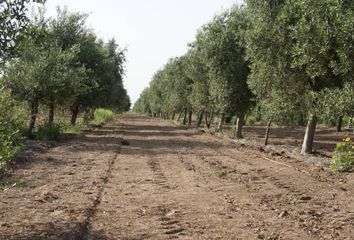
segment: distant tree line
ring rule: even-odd
[[[134,107],[135,112],[174,119],[182,118],[184,124],[191,124],[192,114],[196,115],[198,127],[204,121],[209,128],[214,116],[218,116],[217,129],[221,130],[226,118],[235,117],[235,137],[242,138],[242,128],[247,114],[253,114],[260,120],[267,122],[268,128],[274,123],[286,125],[292,124],[303,125],[307,117],[308,121],[301,153],[311,153],[313,146],[316,126],[321,118],[338,122],[336,128],[340,131],[345,116],[354,117],[354,82],[353,78],[354,46],[354,2],[350,0],[317,0],[313,1],[291,0],[246,0],[246,6],[241,7],[235,6],[220,14],[199,29],[193,42],[189,43],[189,51],[183,56],[172,58],[154,75],[149,87],[144,90]]]

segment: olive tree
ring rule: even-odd
[[[74,46],[79,46],[79,50],[77,59],[79,64],[85,66],[87,74],[84,85],[88,86],[89,91],[84,91],[77,95],[70,105],[71,115],[71,124],[75,125],[80,111],[85,111],[85,116],[92,116],[95,108],[104,107],[119,111],[130,109],[130,100],[124,87],[123,82],[125,55],[125,49],[120,48],[114,39],[111,40],[107,43],[97,38],[96,34],[89,28],[86,25],[87,14],[68,11],[66,8],[62,9],[58,8],[56,17],[50,20],[50,28],[53,32],[55,38],[64,51],[65,50]]]
[[[309,118],[301,152],[308,153],[312,151],[315,132],[318,117],[316,113],[315,104],[309,96],[326,88],[341,87],[346,78],[348,70],[339,71],[339,69],[348,68],[342,59],[350,59],[344,51],[340,51],[343,40],[349,47],[354,42],[347,41],[353,30],[344,32],[340,31],[342,23],[347,27],[345,16],[349,16],[348,5],[345,5],[346,11],[341,11],[343,1],[332,1],[328,0],[314,1],[290,1],[248,0],[247,4],[252,26],[248,32],[248,58],[251,63],[251,72],[250,81],[255,85],[263,85],[270,89],[280,89],[298,93],[294,97],[304,100],[304,103],[308,103]],[[289,101],[294,101],[290,97]]]
[[[210,98],[209,75],[209,71],[207,66],[204,61],[202,61],[200,49],[198,49],[196,44],[190,44],[191,48],[188,53],[188,63],[186,71],[188,76],[192,81],[192,86],[189,98],[191,103],[192,108],[199,113],[197,124],[197,128],[200,126],[203,119],[203,115],[205,114],[205,123],[208,128],[210,127],[210,122],[209,118],[212,114],[211,113],[209,117],[209,113],[213,112],[212,102]]]
[[[238,118],[236,133],[236,138],[242,138],[242,127],[244,123],[244,118],[252,103],[252,94],[247,84],[247,80],[249,72],[248,62],[246,59],[246,45],[244,37],[244,33],[247,28],[247,17],[245,11],[236,6],[229,11],[215,17],[209,24],[205,25],[197,35],[196,44],[199,45],[203,55],[203,59],[209,68],[210,84],[210,95],[216,109],[221,115],[219,126],[220,129],[226,113],[235,114]]]
[[[20,53],[19,57],[11,61],[5,70],[4,81],[4,85],[11,90],[12,94],[20,99],[28,102],[30,106],[31,118],[28,128],[28,132],[31,136],[37,117],[39,104],[48,101],[67,101],[71,97],[81,91],[87,91],[83,81],[86,77],[86,73],[83,67],[72,68],[71,65],[74,63],[77,56],[77,47],[63,51],[59,45],[54,42],[43,44],[38,44],[32,39],[27,39],[22,42],[20,46]]]

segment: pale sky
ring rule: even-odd
[[[127,48],[126,56],[128,61],[125,64],[126,73],[124,79],[125,86],[133,103],[137,100],[142,90],[147,87],[154,73],[166,63],[169,58],[182,55],[187,52],[187,44],[193,40],[198,28],[212,19],[214,15],[230,7],[234,4],[242,4],[244,0],[47,0],[46,7],[48,16],[56,16],[56,6],[68,6],[69,10],[90,13],[88,20],[88,25],[93,28],[99,37],[107,40],[114,37],[121,47]]]

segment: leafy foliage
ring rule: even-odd
[[[20,103],[16,102],[11,96],[10,92],[2,88],[0,91],[0,176],[5,170],[7,163],[19,149],[21,145],[22,138],[21,131],[24,125],[24,117],[19,110],[18,105],[19,107]]]
[[[181,112],[184,114],[184,123],[188,111],[190,119],[193,111],[198,112],[199,123],[204,113],[209,114],[214,112],[218,112],[222,115],[226,114],[237,115],[242,123],[245,114],[250,108],[252,104],[252,94],[247,84],[247,79],[249,72],[248,63],[246,59],[246,46],[244,37],[244,33],[247,27],[247,19],[245,11],[235,6],[231,11],[227,11],[216,17],[209,23],[204,26],[197,34],[195,41],[191,43],[189,51],[183,56],[170,59],[166,65],[155,74],[150,84],[149,88],[145,89],[141,97],[135,105],[134,110],[154,116],[170,116],[174,117],[176,113]],[[238,128],[242,128],[242,124],[238,124]]]
[[[36,134],[36,138],[39,140],[58,140],[58,139],[60,135],[63,131],[62,126],[59,124],[54,123],[50,124],[51,123],[46,123],[43,125],[39,126],[37,131]]]
[[[107,122],[112,120],[114,116],[114,113],[110,110],[99,108],[100,109],[96,109],[94,113],[94,118],[91,122],[92,124],[97,125],[103,124]]]
[[[350,138],[344,138],[342,143],[337,143],[332,159],[331,164],[331,168],[336,171],[346,172],[352,170],[354,166],[354,156],[353,151],[354,153],[354,147]]]
[[[124,87],[123,82],[125,55],[125,50],[120,48],[114,39],[111,40],[106,43],[96,37],[92,30],[87,28],[85,22],[88,14],[72,13],[65,9],[58,8],[56,19],[50,20],[50,25],[54,35],[63,49],[69,49],[79,45],[77,60],[79,64],[85,66],[88,77],[85,81],[85,85],[89,86],[90,91],[83,92],[77,95],[70,105],[71,109],[79,111],[80,110],[88,111],[100,107],[111,108],[118,111],[128,111],[130,108],[130,100]]]
[[[8,58],[14,55],[15,51],[15,43],[20,35],[20,33],[24,31],[29,21],[29,19],[26,14],[28,9],[28,4],[32,2],[42,3],[46,0],[23,0],[19,1],[7,0],[2,0],[0,3],[0,63],[4,63]]]
[[[197,34],[196,41],[197,48],[201,49],[202,57],[209,69],[210,83],[209,91],[216,108],[220,113],[244,113],[248,111],[251,104],[252,95],[247,84],[247,79],[249,72],[248,63],[245,58],[245,50],[244,33],[247,27],[247,18],[245,12],[236,6],[229,11],[215,17],[213,21],[203,27],[201,31]]]
[[[348,73],[352,71],[352,61],[349,57],[352,53],[353,42],[352,40],[353,24],[347,24],[347,17],[352,17],[354,6],[346,1],[333,1],[329,0],[313,1],[272,1],[262,0],[258,1],[250,0],[247,2],[251,23],[250,27],[247,32],[247,55],[250,62],[251,72],[249,80],[249,85],[260,101],[265,103],[265,109],[271,112],[267,115],[280,115],[274,114],[279,108],[279,103],[291,111],[299,106],[313,116],[319,111],[314,100],[313,96],[326,89],[342,88],[344,82],[349,81]],[[311,136],[305,135],[303,152],[310,152],[316,122],[308,125],[311,129]]]
[[[65,109],[70,109],[72,113],[71,123],[75,124],[80,111],[94,112],[98,107],[104,107],[123,112],[130,109],[130,100],[123,83],[125,55],[125,50],[120,48],[114,39],[107,42],[99,39],[92,29],[86,26],[87,14],[69,12],[66,8],[62,9],[58,8],[57,17],[48,19],[44,17],[44,10],[40,8],[32,19],[27,18],[27,8],[31,2],[45,2],[40,0],[6,1],[0,2],[0,24],[1,28],[0,37],[0,61],[5,64],[1,65],[0,84],[0,165],[1,169],[15,152],[24,133],[23,129],[25,124],[29,119],[28,130],[29,136],[43,139],[56,140],[63,131],[78,131],[73,126],[70,130],[64,123],[65,129],[54,123],[54,114],[57,107],[65,114]],[[47,123],[40,122],[40,127],[37,120],[42,106],[46,106],[49,111]],[[96,119],[107,121],[112,118],[107,115],[103,115],[99,110]],[[24,102],[29,108],[23,107]],[[25,114],[19,116],[19,112]],[[37,130],[34,135],[32,133]]]

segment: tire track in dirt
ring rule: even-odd
[[[240,210],[237,204],[234,203],[238,201],[235,201],[230,195],[221,193],[220,186],[214,187],[211,186],[216,184],[211,184],[210,179],[211,175],[209,169],[209,173],[204,174],[204,180],[207,181],[205,188],[211,193],[218,198],[221,203],[226,206],[227,211],[223,212],[223,215],[227,215],[230,210],[240,215]],[[196,165],[189,163],[191,162],[187,159],[195,154],[195,150],[199,148],[198,146],[189,145],[185,145],[186,149],[190,149],[183,152],[180,151],[172,156],[179,157],[179,160],[186,170],[190,171],[195,172],[197,168]],[[264,227],[264,222],[260,221],[256,221],[252,215],[250,216],[243,215],[245,216],[241,217],[245,219],[252,218],[246,225],[250,227],[253,231],[255,229],[260,233]],[[154,160],[150,162],[151,169],[157,173],[155,175],[159,176],[163,178],[162,184],[166,187],[166,174],[161,175],[162,170],[160,164]],[[212,154],[207,151],[201,155],[206,155],[211,158],[216,153]],[[252,212],[252,205],[248,206],[246,210],[244,206],[242,210]],[[277,236],[271,233],[265,237],[271,238],[278,239]],[[216,162],[212,164],[215,166],[220,166],[220,163]],[[178,182],[178,179],[171,179],[172,182]],[[149,153],[156,154],[156,152],[149,150]],[[184,138],[176,140],[181,142]],[[168,162],[165,158],[164,163]],[[304,239],[303,237],[299,237],[299,239]],[[196,139],[196,143],[200,140]],[[222,155],[218,157],[226,157]],[[287,227],[291,227],[289,223]],[[170,166],[173,170],[175,168]],[[199,178],[196,182],[200,181]],[[261,234],[258,234],[261,238]],[[219,182],[221,181],[217,179]],[[221,212],[218,213],[221,214]]]
[[[249,182],[260,184],[264,184],[265,182],[261,180],[258,176],[249,176],[248,172],[244,171],[239,171],[238,169],[234,168],[230,170],[230,168],[222,164],[221,161],[214,159],[211,160],[208,158],[217,156],[220,157],[229,157],[228,155],[215,149],[213,149],[217,154],[204,153],[196,157],[202,160],[201,163],[206,166],[206,168],[198,163],[198,167],[194,164],[185,159],[180,158],[181,163],[184,165],[187,170],[197,171],[199,173],[204,172],[204,176],[212,174],[216,175],[221,174],[221,176],[216,176],[219,181],[226,180],[228,184],[231,182],[240,183],[244,185],[246,189],[250,192],[249,187],[250,189]],[[225,198],[227,202],[231,205],[233,205],[234,200],[227,194],[225,194]],[[244,161],[240,161],[247,163],[247,166],[252,167],[255,165]],[[231,173],[237,176],[232,179],[230,177]],[[265,169],[257,169],[257,171],[261,172]],[[217,188],[214,192],[220,192]],[[193,146],[190,151],[193,152]],[[233,206],[230,208],[234,208],[238,206]],[[210,169],[212,169],[212,173],[210,173]],[[252,171],[255,169],[251,169]]]
[[[86,213],[87,217],[84,222],[80,224],[79,229],[79,236],[77,236],[77,240],[85,240],[89,238],[91,229],[92,221],[102,200],[103,193],[108,182],[111,177],[113,167],[116,162],[119,151],[118,151],[116,152],[115,152],[112,158],[109,162],[108,164],[108,168],[105,174],[106,175],[101,178],[102,180],[102,184],[97,194],[93,203],[92,207],[86,210]]]
[[[313,197],[309,195],[308,191],[290,182],[289,179],[283,179],[276,173],[268,168],[255,168],[255,164],[249,162],[249,156],[242,159],[236,158],[237,154],[233,151],[224,149],[223,151],[214,148],[210,149],[215,155],[224,159],[226,157],[236,161],[238,166],[242,164],[244,170],[241,171],[228,165],[227,167],[219,161],[215,159],[211,161],[207,158],[214,154],[207,153],[206,155],[202,154],[201,160],[210,168],[214,169],[214,171],[224,171],[222,178],[231,181],[244,184],[251,193],[259,193],[266,182],[283,191],[281,194],[271,195],[264,192],[261,196],[260,203],[270,210],[279,210],[274,213],[283,218],[291,220],[296,224],[297,228],[303,230],[316,239],[343,239],[342,235],[352,234],[353,230],[354,214],[350,212],[339,213],[338,209],[333,211],[329,210],[325,211],[322,207],[333,208],[331,205],[331,200],[324,200],[322,195],[321,201],[317,200],[318,196]],[[342,224],[336,229],[330,228],[337,218]],[[254,157],[260,159],[256,162],[262,161],[262,157],[257,154],[253,154]],[[289,207],[293,205],[304,208],[304,210],[299,210],[294,207]],[[314,189],[323,187],[323,184],[319,183],[320,186],[315,186]],[[344,229],[349,229],[349,232],[342,233]],[[284,208],[289,208],[288,210],[280,211]],[[253,185],[260,185],[258,188]],[[310,180],[314,179],[307,176]],[[288,213],[291,209],[291,214]]]
[[[14,188],[5,193],[1,192],[1,199],[0,222],[5,221],[4,225],[0,223],[0,239],[12,239],[16,240],[23,239],[49,239],[85,239],[90,231],[91,221],[101,201],[102,194],[109,179],[119,151],[120,145],[115,139],[100,133],[106,131],[104,128],[90,132],[85,136],[65,142],[58,142],[55,147],[45,152],[41,152],[34,155],[23,165],[15,171],[14,176],[27,183],[23,189]]]
[[[183,213],[179,210],[165,210],[168,208],[160,206],[162,216],[158,218],[160,225],[159,229],[162,230],[162,234],[178,239],[180,235],[184,235],[185,229],[180,226],[177,218],[180,213]],[[161,166],[159,159],[155,158],[150,158],[147,163],[152,171],[155,178],[153,182],[155,184],[162,188],[163,191],[168,191],[175,188],[170,186],[167,178],[165,175],[164,171]]]
[[[206,225],[213,226],[224,223],[223,230],[219,225],[219,238],[226,239],[250,239],[250,233],[245,237],[236,238],[235,231],[238,227],[228,222],[238,218],[231,217],[230,213],[229,204],[222,194],[214,190],[214,188],[219,188],[220,184],[216,181],[213,181],[208,174],[203,175],[196,171],[196,166],[184,160],[185,154],[169,154],[166,161],[163,162],[163,170],[169,182],[176,184],[178,186],[177,193],[170,192],[175,202],[183,203],[179,209],[184,209],[178,216],[180,228],[176,229],[182,233],[184,233],[174,237],[185,239],[217,239],[218,237],[212,234],[216,234],[209,231],[213,230],[205,227]],[[194,195],[194,197],[189,196],[189,202],[185,202],[183,194],[176,194],[180,191],[187,195]],[[249,217],[238,212],[237,217],[243,221]],[[202,209],[206,208],[210,209],[209,211],[197,210],[198,199],[201,206],[202,204]],[[201,200],[200,199],[204,194],[211,202],[210,204],[207,199]],[[217,211],[214,209],[216,205],[213,204],[217,203]],[[239,227],[244,227],[238,223]],[[226,187],[235,187],[230,185]],[[234,226],[229,228],[225,226]],[[239,235],[242,235],[240,230]]]
[[[179,223],[179,216],[183,215],[183,211],[181,211],[176,203],[172,203],[168,204],[160,204],[151,208],[150,211],[150,215],[158,215],[157,222],[157,232],[155,232],[157,238],[158,235],[163,236],[165,235],[169,239],[177,239],[181,236],[184,236],[186,230]],[[149,157],[146,162],[151,171],[153,178],[150,182],[159,189],[157,194],[168,194],[169,191],[176,189],[176,186],[168,181],[168,179],[165,175],[164,170],[161,165],[159,157]],[[151,156],[155,156],[159,153],[150,148],[151,147],[140,146],[140,155],[144,156],[146,155]],[[150,210],[143,210],[143,215]],[[124,124],[122,127],[124,128]]]
[[[155,179],[154,178],[154,183],[165,189],[169,189],[171,188],[169,184],[168,183],[166,176],[165,176],[160,164],[159,160],[154,158],[150,158],[147,163],[151,169],[154,175]]]
[[[74,223],[78,225],[73,232],[58,232],[54,233],[42,232],[42,228],[35,226],[37,230],[30,231],[38,233],[26,239],[114,239],[127,240],[147,239],[154,240],[177,239],[184,240],[227,239],[351,239],[354,231],[354,209],[352,192],[341,190],[329,182],[321,182],[298,171],[263,159],[263,155],[259,152],[243,148],[238,148],[224,140],[220,140],[185,128],[169,126],[159,120],[127,115],[121,119],[91,133],[81,142],[66,145],[49,153],[51,168],[50,173],[58,184],[52,184],[58,191],[44,196],[44,204],[50,209],[55,208],[54,214],[63,214],[70,211],[57,209],[57,205],[65,203],[64,195],[60,195],[64,188],[67,197],[75,196],[86,201],[82,207],[80,201],[69,201],[73,211],[72,216],[80,216]],[[130,146],[121,146],[121,137],[129,142]],[[25,211],[32,206],[21,205]],[[17,236],[25,236],[26,230]],[[70,152],[63,157],[65,150]],[[25,239],[19,237],[11,239]],[[18,223],[17,227],[24,226]]]
[[[149,142],[156,141],[154,137],[145,137],[143,141],[125,136],[131,144],[124,147],[120,155],[120,165],[114,172],[112,181],[103,198],[104,206],[100,205],[99,213],[95,218],[95,232],[101,231],[106,233],[109,237],[120,239],[195,239],[248,239],[256,237],[253,233],[248,233],[241,230],[243,226],[239,224],[237,229],[228,218],[228,209],[226,200],[210,189],[207,182],[196,179],[181,165],[176,154],[171,153],[168,146],[164,146],[158,149],[152,149],[153,145]],[[114,227],[105,220],[114,213],[115,216],[121,216],[126,220],[115,222]],[[167,143],[171,148],[175,148],[174,141],[160,140]],[[239,231],[247,237],[236,238],[235,233]],[[233,218],[234,222],[238,223],[237,218]],[[169,135],[162,131],[163,136]],[[194,185],[203,185],[198,188]],[[134,131],[133,126],[129,129]],[[118,192],[119,196],[113,194]],[[225,222],[224,226],[219,224]]]
[[[204,167],[199,164],[195,164],[189,159],[194,158],[200,158],[200,155],[196,154],[193,146],[182,152],[172,153],[173,157],[178,159],[181,164],[181,167],[186,169],[195,180],[191,182],[197,182],[199,188],[204,188],[211,194],[218,198],[220,204],[225,206],[224,210],[218,212],[228,218],[233,218],[229,213],[235,214],[240,219],[241,211],[246,209],[244,206],[242,210],[234,199],[233,199],[222,188],[228,188],[233,187],[233,184],[229,182],[222,184],[219,183],[221,180],[214,176],[210,169]],[[264,222],[253,219],[248,221],[248,223],[244,226],[249,226],[253,230],[261,229],[264,225]],[[241,219],[248,219],[252,218],[252,216],[243,215]],[[167,165],[165,168],[166,169],[170,168],[175,170],[175,166]],[[173,177],[171,180],[173,182],[178,182],[179,180]],[[251,205],[249,205],[246,210],[251,211]],[[266,237],[275,238],[274,234]],[[208,154],[208,158],[214,156],[213,154]],[[300,237],[297,239],[305,239],[304,237]],[[213,166],[218,165],[214,163]]]
[[[263,171],[257,171],[258,175],[251,169],[250,176],[246,175],[244,181],[252,181],[252,178],[259,176],[263,180],[269,182],[279,189],[285,192],[279,196],[278,201],[274,201],[273,197],[266,194],[262,194],[262,200],[268,207],[272,209],[276,208],[281,209],[288,208],[293,212],[286,212],[283,217],[291,219],[298,223],[298,228],[303,229],[311,236],[313,236],[319,239],[344,239],[344,236],[348,234],[354,234],[354,220],[354,213],[346,211],[344,212],[340,212],[337,206],[333,206],[333,197],[331,198],[316,194],[316,189],[326,189],[328,186],[319,181],[315,182],[313,178],[293,170],[291,171],[294,173],[288,175],[286,179],[283,178],[282,174],[277,173],[270,169],[263,169]],[[294,175],[301,176],[307,179],[307,189],[302,188],[305,187],[296,182]],[[341,226],[335,226],[338,228],[333,228],[333,221],[338,220],[342,222]],[[227,152],[227,156],[235,160],[239,160],[233,156],[236,154],[231,155]],[[264,161],[261,156],[258,161]],[[257,153],[255,157],[260,157]],[[344,221],[348,224],[343,224]],[[330,192],[332,189],[328,189]],[[350,230],[347,232],[344,230]]]
[[[246,215],[242,217],[249,220],[243,226],[257,233],[259,239],[289,239],[286,233],[278,234],[275,230],[267,231],[267,224],[265,219],[271,219],[273,215],[273,209],[267,208],[261,208],[264,211],[263,216],[265,218],[255,217],[259,206],[251,202],[239,202],[237,198],[234,195],[227,187],[236,183],[242,184],[244,192],[252,193],[249,188],[248,181],[243,177],[246,176],[243,171],[240,175],[241,178],[231,180],[231,179],[225,176],[218,176],[215,174],[219,171],[227,171],[227,167],[221,165],[220,161],[212,162],[202,157],[205,160],[201,162],[194,161],[194,164],[185,159],[181,159],[182,164],[186,167],[187,170],[192,168],[195,173],[205,176],[203,178],[214,178],[214,180],[223,183],[216,186],[212,184],[208,183],[210,191],[214,192],[227,207],[227,213],[237,215],[235,216],[240,216],[240,212],[248,212],[249,216]],[[283,222],[280,224],[288,229],[292,229],[293,227],[292,223]],[[296,239],[306,239],[306,232],[302,232]],[[294,234],[290,236],[294,239]],[[252,198],[252,194],[248,197]]]

